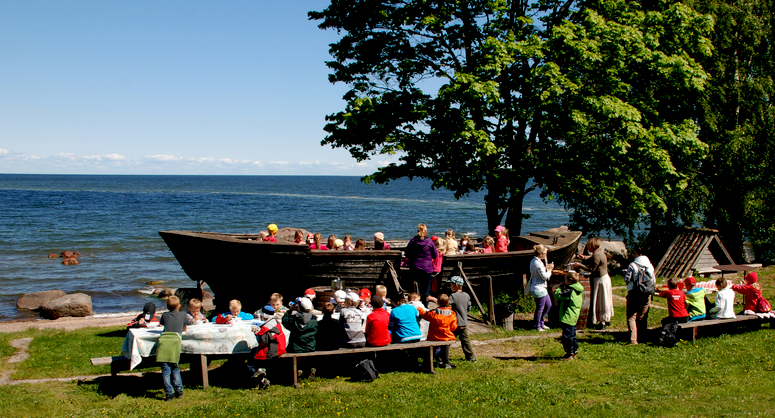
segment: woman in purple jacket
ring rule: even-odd
[[[430,284],[433,276],[433,260],[437,255],[437,250],[431,239],[427,237],[427,226],[421,223],[417,227],[417,235],[409,241],[405,252],[408,259],[409,275],[410,280],[417,282],[421,291],[422,303],[427,307],[428,303],[427,298],[429,295]]]

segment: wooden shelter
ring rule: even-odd
[[[655,267],[656,277],[669,278],[677,277],[682,278],[692,275],[695,271],[699,274],[721,273],[714,266],[735,263],[719,238],[717,230],[682,227],[653,227],[644,244],[644,250]]]

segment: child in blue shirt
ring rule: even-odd
[[[219,315],[213,318],[212,322],[214,322],[217,324],[223,324],[232,323],[233,319],[246,320],[253,320],[254,316],[248,313],[242,312],[241,311],[242,306],[239,300],[234,299],[230,301],[229,306],[230,311]]]

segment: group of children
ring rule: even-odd
[[[706,319],[729,319],[736,318],[734,307],[735,292],[742,294],[744,298],[743,315],[769,314],[771,309],[769,303],[762,295],[762,289],[758,282],[758,276],[756,272],[751,272],[745,276],[744,281],[740,284],[733,284],[724,278],[720,278],[715,281],[715,286],[718,291],[716,296],[715,303],[711,303],[706,296],[705,289],[698,286],[694,277],[689,277],[683,280],[684,290],[679,290],[680,279],[674,277],[667,282],[668,289],[657,293],[658,295],[667,299],[669,316],[662,320],[663,326],[669,323],[685,323],[691,321]]]

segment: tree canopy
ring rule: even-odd
[[[490,231],[506,217],[505,226],[519,235],[523,218],[522,202],[525,195],[541,185],[547,199],[557,199],[573,211],[573,224],[589,232],[609,230],[624,234],[642,222],[666,222],[677,217],[691,218],[695,212],[684,204],[695,171],[708,149],[697,137],[696,104],[708,78],[698,61],[713,52],[708,38],[713,20],[678,2],[609,0],[587,1],[424,1],[420,0],[388,1],[335,0],[323,11],[310,12],[310,18],[321,21],[319,28],[339,30],[343,37],[331,46],[330,81],[349,84],[344,110],[327,116],[325,145],[346,148],[359,162],[381,154],[395,155],[398,160],[367,177],[367,181],[385,182],[402,177],[431,179],[434,186],[452,190],[458,198],[472,191],[486,190],[485,205]]]

